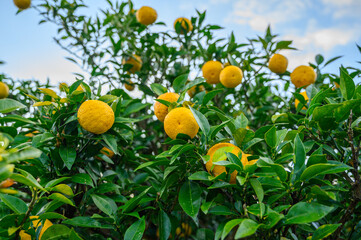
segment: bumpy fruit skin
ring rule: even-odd
[[[291,77],[291,81],[296,87],[297,88],[304,87],[304,88],[310,85],[311,84],[315,83],[317,75],[316,74],[313,68],[309,66],[301,65],[294,69],[290,76]]]
[[[0,82],[0,99],[2,99],[8,97],[9,93],[9,89],[8,85],[2,82]]]
[[[302,92],[299,93],[304,97],[304,98],[306,101],[307,103],[309,99],[307,95],[306,91]],[[296,97],[295,102],[295,106],[297,110],[297,107],[300,102]],[[307,108],[305,106],[301,109],[307,110]]]
[[[228,88],[234,88],[240,84],[242,82],[243,74],[242,70],[239,67],[235,66],[228,66],[221,71],[220,76],[220,81],[222,84],[224,86]]]
[[[199,126],[194,117],[190,109],[183,107],[179,107],[181,108],[176,108],[169,112],[165,118],[164,123],[164,128],[166,133],[170,138],[175,139],[179,133],[187,134],[190,138],[194,138],[197,134],[199,129]]]
[[[205,87],[202,85],[197,85],[192,87],[187,91],[187,94],[192,98],[199,92],[205,91]]]
[[[177,234],[180,238],[184,238],[190,236],[192,232],[192,229],[190,225],[186,223],[183,223],[182,222],[181,227],[177,227],[176,230],[176,236]]]
[[[288,61],[286,57],[280,54],[274,54],[271,58],[269,62],[269,69],[273,72],[277,74],[282,74],[286,72],[288,64]]]
[[[154,112],[159,121],[164,122],[164,120],[166,116],[168,113],[168,107],[165,105],[161,103],[156,101],[154,105]],[[178,100],[179,96],[178,94],[169,92],[161,95],[156,99],[164,100],[170,102],[175,102]]]
[[[208,61],[202,66],[202,70],[203,76],[209,84],[218,84],[220,81],[220,74],[223,69],[223,66],[221,62],[217,61]]]
[[[5,180],[0,183],[0,188],[6,188],[11,187],[14,183],[15,182],[11,179],[9,178]]]
[[[189,32],[193,30],[193,26],[191,22],[188,18],[180,17],[181,18],[177,18],[174,23],[174,27],[176,30],[176,25],[178,22],[182,25],[181,26],[180,34],[184,34],[185,32]]]
[[[136,18],[138,22],[145,25],[149,25],[155,22],[157,18],[157,14],[156,10],[148,6],[142,6],[136,13]]]
[[[219,149],[227,147],[227,148],[230,147],[234,148],[230,151],[228,150],[230,149],[225,149],[225,152],[230,152],[234,154],[238,156],[240,152],[242,152],[241,149],[234,145],[230,143],[218,143],[209,149],[207,155],[208,155],[210,156],[210,160],[206,163],[206,167],[207,171],[215,176],[217,176],[223,173],[224,172],[226,172],[226,168],[224,166],[218,165],[214,165],[213,169],[212,170],[213,162],[213,156],[215,152]],[[243,165],[243,166],[250,165],[254,164],[257,160],[248,161],[248,157],[252,155],[248,154],[242,153],[242,155],[241,161]],[[235,169],[231,174],[229,183],[234,184],[236,184],[236,177],[238,173]],[[221,160],[226,160],[226,157],[223,159]]]
[[[46,219],[43,225],[40,221],[41,220],[36,220],[40,217],[36,216],[30,216],[30,220],[34,220],[32,222],[33,227],[35,227],[35,231],[37,231],[38,228],[42,226],[42,228],[39,235],[39,240],[41,240],[42,236],[47,229],[53,225],[52,222]],[[21,240],[32,240],[31,235],[27,234],[24,230],[21,230],[19,234]]]
[[[31,0],[14,0],[14,4],[21,10],[24,10],[30,7],[31,3]]]
[[[134,84],[130,79],[127,84],[126,82],[124,85],[125,87],[128,91],[133,91],[135,88]]]
[[[129,71],[132,73],[136,73],[134,72],[140,71],[140,70],[142,66],[142,61],[140,56],[134,54],[133,57],[129,57],[127,60],[123,59],[123,64],[129,64],[133,65],[131,69]]]
[[[112,126],[115,120],[114,113],[111,107],[105,103],[101,101],[97,100],[88,100],[82,103],[77,112],[78,120],[81,126],[86,130],[92,133],[96,134],[100,134],[104,133],[109,130]]]

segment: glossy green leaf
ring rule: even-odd
[[[182,186],[179,192],[179,195],[178,200],[180,205],[185,212],[187,214],[191,217],[194,218],[196,217],[199,211],[201,203],[201,189],[198,184],[190,181],[186,181]]]
[[[41,240],[58,240],[69,239],[70,229],[64,225],[60,224],[55,224],[51,226],[42,234]]]
[[[144,232],[145,230],[145,220],[146,219],[142,218],[132,224],[126,231],[124,236],[124,240],[141,240]]]
[[[172,225],[170,220],[167,214],[167,213],[160,209],[158,217],[159,231],[159,236],[160,240],[166,240],[169,238],[171,231]]]
[[[313,203],[302,202],[300,202],[291,207],[286,216],[286,219],[285,224],[304,224],[309,223],[320,220],[333,210],[333,207],[331,207],[312,202]]]
[[[65,166],[70,170],[75,161],[76,157],[76,150],[73,148],[64,146],[60,146],[59,151],[59,153],[61,157],[64,162]]]
[[[16,110],[18,109],[25,108],[27,107],[23,104],[15,100],[8,98],[4,98],[6,99],[0,99],[0,113],[8,113]]]

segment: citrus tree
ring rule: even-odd
[[[324,72],[325,67],[341,57],[336,57],[326,61],[322,55],[316,55],[314,63],[306,63],[289,72],[288,61],[279,51],[293,50],[292,41],[279,40],[268,26],[263,37],[250,38],[244,43],[237,42],[233,33],[227,38],[218,38],[216,32],[221,26],[205,24],[206,12],[197,12],[196,16],[175,18],[174,25],[169,29],[163,22],[157,22],[158,12],[151,7],[145,6],[135,10],[131,1],[119,2],[107,1],[107,6],[93,18],[80,13],[86,6],[84,1],[51,0],[41,1],[14,0],[15,5],[23,10],[31,6],[42,19],[39,23],[56,24],[59,33],[54,38],[59,46],[68,52],[68,59],[81,67],[86,74],[76,74],[72,84],[61,83],[56,87],[33,80],[17,83],[3,73],[0,84],[0,143],[0,237],[6,239],[240,239],[359,239],[361,235],[360,203],[361,193],[359,161],[361,109],[361,87],[354,82],[361,75],[361,70],[355,67],[335,67],[337,74]],[[154,31],[152,25],[157,25],[164,31]]]

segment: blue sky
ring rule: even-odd
[[[332,72],[336,72],[340,64],[347,66],[361,66],[355,61],[361,61],[361,56],[356,47],[355,43],[361,44],[361,22],[359,18],[361,11],[361,0],[355,0],[220,0],[184,0],[180,1],[158,0],[135,0],[135,10],[144,5],[152,6],[158,13],[158,20],[164,22],[171,28],[175,18],[181,16],[190,17],[196,14],[195,8],[201,11],[207,10],[206,23],[217,24],[226,28],[218,32],[218,37],[228,37],[233,30],[238,42],[242,42],[257,35],[263,35],[267,25],[271,24],[272,32],[280,34],[279,39],[294,40],[293,46],[299,49],[298,51],[287,51],[281,52],[289,58],[289,70],[292,71],[296,66],[313,61],[315,55],[319,53],[324,55],[326,59],[341,55],[345,56],[326,69]],[[0,60],[5,61],[6,65],[0,65],[0,72],[3,72],[16,79],[28,79],[33,78],[45,81],[48,76],[54,85],[61,81],[71,83],[75,79],[71,72],[82,72],[79,67],[65,59],[67,53],[59,48],[51,37],[56,36],[56,26],[50,23],[38,25],[41,18],[33,8],[16,15],[17,10],[12,0],[0,0]],[[106,5],[105,0],[85,0],[90,9],[87,14],[94,14],[99,7]],[[41,1],[33,0],[34,4]]]

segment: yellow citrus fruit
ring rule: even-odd
[[[14,3],[19,9],[24,10],[30,7],[31,4],[31,0],[14,0]]]
[[[175,139],[179,133],[185,134],[189,136],[190,138],[194,138],[197,134],[199,129],[199,126],[190,109],[189,109],[185,107],[180,107],[174,109],[167,114],[164,121],[164,128],[166,133],[170,138]]]
[[[104,154],[105,155],[111,159],[112,157],[113,159],[114,153],[114,152],[108,148],[107,147],[103,147],[100,151],[100,153]]]
[[[180,238],[184,238],[190,236],[192,232],[192,229],[190,225],[186,223],[183,223],[182,222],[181,227],[177,227],[176,230],[176,236],[177,234]]]
[[[212,175],[217,176],[221,174],[226,171],[226,167],[219,165],[214,165],[213,162],[213,157],[217,150],[224,148],[224,153],[228,152],[232,153],[238,156],[240,152],[242,152],[241,149],[234,145],[230,143],[218,143],[209,149],[207,153],[210,157],[210,159],[206,164],[206,168],[208,172],[214,174]],[[248,161],[248,157],[252,155],[248,154],[242,153],[242,155],[241,161],[243,165],[243,166],[250,165],[254,164],[257,160]],[[236,170],[231,173],[230,180],[231,185],[236,183],[236,177],[238,173]],[[223,161],[227,159],[225,153],[223,157],[223,154],[220,158],[216,159],[219,161]]]
[[[306,91],[302,92],[299,93],[304,97],[304,98],[306,101],[307,103],[309,99],[307,95]],[[297,110],[297,107],[300,102],[296,97],[295,102],[295,106]],[[307,110],[307,108],[305,106],[301,109]]]
[[[155,22],[157,18],[157,14],[156,10],[148,6],[144,6],[137,10],[136,14],[136,18],[138,22],[145,25],[149,25]]]
[[[278,74],[282,74],[286,72],[288,64],[288,61],[286,57],[280,54],[274,54],[269,61],[269,69],[273,72]]]
[[[44,223],[43,224],[39,221],[41,220],[36,220],[40,217],[36,216],[30,216],[30,220],[34,220],[32,222],[33,227],[35,227],[35,230],[36,232],[39,227],[42,227],[39,236],[39,240],[41,240],[42,236],[47,229],[53,225],[52,222],[46,219]],[[19,234],[21,240],[32,240],[31,235],[27,234],[24,230],[21,230]]]
[[[221,62],[217,61],[208,61],[202,66],[202,70],[203,76],[209,84],[216,84],[220,82],[220,74],[223,69],[223,66]]]
[[[140,70],[142,66],[142,61],[140,56],[134,54],[132,57],[128,57],[127,59],[123,59],[123,64],[129,64],[133,65],[131,69],[129,71],[132,73],[136,73],[134,72],[140,71]]]
[[[317,76],[313,68],[309,66],[301,65],[294,69],[290,76],[292,82],[296,87],[297,88],[310,86],[308,85],[315,83],[316,78]]]
[[[0,188],[6,188],[11,187],[14,183],[15,182],[11,179],[9,178],[5,180],[0,183]]]
[[[7,84],[2,82],[0,82],[0,99],[2,99],[8,97],[9,93],[9,88]]]
[[[135,87],[134,83],[130,80],[129,79],[128,83],[126,83],[124,84],[125,88],[129,91],[133,91],[135,88]]]
[[[198,85],[191,87],[187,92],[190,97],[193,98],[196,94],[200,92],[205,91],[205,87],[202,85]]]
[[[174,23],[174,29],[179,21],[180,25],[181,23],[181,28],[180,33],[183,34],[186,32],[189,32],[193,30],[193,26],[191,22],[188,18],[180,17],[181,18],[177,18]]]
[[[168,113],[168,107],[165,105],[161,103],[156,101],[154,105],[154,112],[157,118],[163,123],[166,116]],[[178,94],[169,92],[161,95],[156,99],[164,100],[170,102],[175,102],[178,100],[179,96]]]
[[[111,107],[107,104],[101,101],[97,100],[88,100],[82,103],[77,112],[78,120],[81,126],[86,130],[92,133],[96,134],[100,134],[104,133],[109,130],[112,126],[115,120],[114,113]]]
[[[239,67],[235,66],[228,66],[221,71],[220,76],[220,81],[222,84],[224,86],[228,88],[234,88],[239,85],[242,81],[243,75],[242,71]]]

